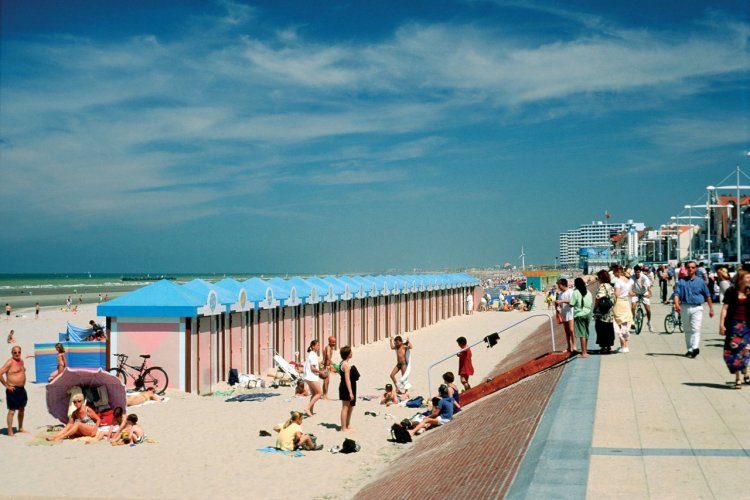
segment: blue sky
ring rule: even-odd
[[[705,201],[705,186],[719,182],[739,164],[750,174],[750,106],[750,9],[746,1],[525,2],[521,1],[310,2],[152,1],[3,1],[0,71],[0,209],[3,221],[0,272],[239,272],[344,273],[516,264],[523,244],[527,263],[554,263],[560,232],[611,214],[616,222],[634,219],[654,226],[684,212],[683,205]]]

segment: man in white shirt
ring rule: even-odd
[[[651,279],[644,273],[639,265],[634,266],[634,273],[631,277],[631,281],[633,282],[632,289],[634,294],[631,298],[631,305],[634,317],[639,298],[641,298],[646,310],[647,322],[649,332],[654,333],[651,322],[651,311],[650,304],[651,290],[653,283]]]
[[[559,292],[555,303],[560,312],[562,318],[562,322],[566,336],[568,351],[572,353],[575,352],[576,341],[574,331],[574,309],[569,305],[573,294],[573,290],[569,288],[567,279],[562,278],[557,281],[557,285]]]

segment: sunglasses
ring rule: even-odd
[[[81,403],[84,401],[82,400],[75,400],[72,402],[77,403]]]

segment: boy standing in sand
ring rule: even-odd
[[[330,373],[333,362],[333,352],[336,347],[336,338],[331,335],[328,339],[328,345],[324,348],[323,355],[323,361],[320,367],[321,370]],[[323,378],[323,399],[328,400],[327,392],[330,381],[330,377]]]
[[[411,349],[414,347],[408,338],[406,343],[404,343],[401,336],[396,336],[395,338],[389,339],[390,343],[391,349],[396,350],[397,362],[395,367],[390,374],[390,378],[392,379],[394,386],[399,387],[396,379],[396,375],[400,370],[402,377],[405,373],[407,367],[406,354],[407,349]]]
[[[11,352],[12,356],[0,369],[0,382],[6,389],[6,404],[8,409],[7,424],[7,434],[10,438],[15,435],[12,426],[14,414],[18,410],[18,432],[26,432],[23,428],[24,413],[28,398],[25,388],[26,378],[26,370],[21,355],[21,346],[13,346]]]

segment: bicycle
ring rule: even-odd
[[[165,371],[161,367],[155,366],[146,369],[146,363],[151,355],[140,355],[143,359],[143,364],[139,367],[131,365],[126,363],[128,356],[124,354],[112,354],[118,358],[118,366],[110,369],[107,371],[119,379],[126,386],[128,377],[133,379],[135,389],[140,391],[153,388],[155,393],[159,395],[163,395],[168,385],[168,377]]]
[[[645,309],[643,300],[644,296],[641,294],[637,295],[638,299],[636,305],[634,317],[635,333],[640,334],[642,329],[645,313]]]
[[[682,326],[679,314],[676,313],[674,306],[672,303],[671,311],[665,318],[664,323],[665,331],[670,334],[673,334],[678,328],[682,333]]]

